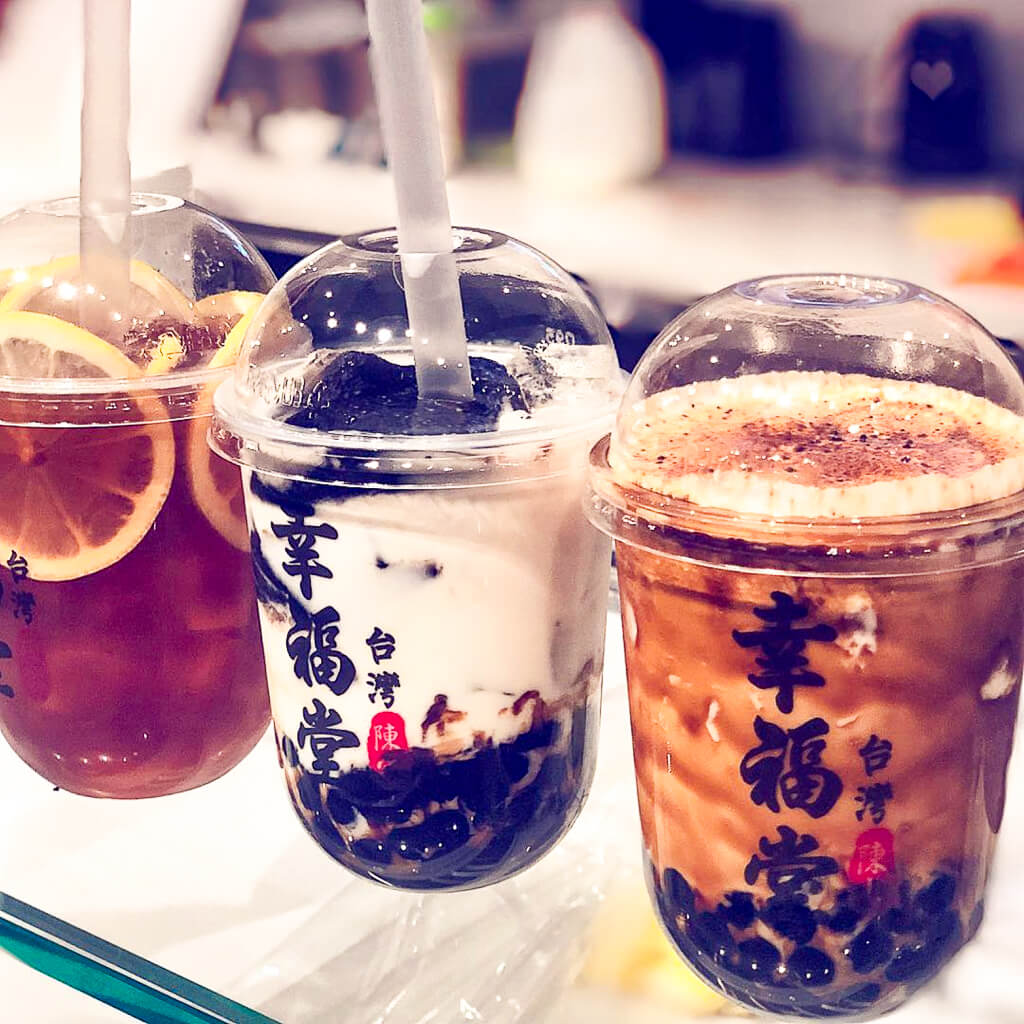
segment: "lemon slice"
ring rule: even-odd
[[[185,356],[185,349],[180,339],[176,333],[170,331],[161,335],[154,349],[145,370],[145,376],[152,376],[172,372]]]
[[[229,345],[226,339],[220,347],[190,368],[222,366],[234,361],[240,346],[241,338],[256,308],[265,297],[260,293],[241,291],[230,291],[208,296],[196,303],[193,309],[193,324],[200,324],[204,321],[216,320],[234,322],[233,326],[227,338],[235,337],[236,343]],[[187,353],[178,335],[172,330],[161,336],[153,348],[145,372],[148,377],[170,372],[177,368],[185,358]],[[234,329],[239,326],[238,321],[244,316],[247,320],[239,333]]]
[[[194,306],[194,314],[197,319],[201,318],[222,317],[233,319],[251,312],[261,303],[265,296],[261,293],[241,290],[232,290],[207,296],[201,300],[197,301]]]
[[[143,422],[105,426],[18,426],[18,419],[44,420],[54,414],[50,405],[8,392],[0,405],[0,549],[11,548],[27,559],[30,579],[60,581],[84,577],[112,565],[133,550],[151,528],[168,495],[174,472],[174,438],[163,404],[154,394],[117,394],[118,415]],[[138,379],[142,373],[123,353],[93,334],[48,315],[29,312],[0,312],[0,374],[16,377]]]
[[[248,551],[249,543],[241,475],[238,468],[215,454],[206,442],[212,409],[214,385],[210,385],[197,399],[194,409],[194,418],[189,425],[187,460],[189,482],[197,505],[214,528],[235,548]],[[237,359],[245,334],[256,312],[258,303],[252,305],[231,330],[208,364],[211,369],[229,366]]]
[[[61,315],[67,308],[69,302],[75,302],[80,275],[80,260],[76,254],[55,259],[45,264],[27,269],[23,279],[9,288],[0,300],[0,312],[23,310]],[[162,316],[186,322],[192,319],[192,303],[165,277],[143,261],[131,260],[129,276],[133,291],[130,307],[133,316],[141,320],[152,320]],[[75,317],[65,316],[69,321]]]

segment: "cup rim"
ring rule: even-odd
[[[689,561],[745,571],[813,576],[893,576],[927,574],[1011,561],[1024,557],[1024,491],[959,509],[891,516],[842,518],[766,516],[703,506],[635,484],[615,481],[608,459],[611,437],[608,433],[590,451],[588,516],[593,524],[618,542]]]

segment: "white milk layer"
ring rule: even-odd
[[[315,700],[341,718],[320,732],[329,739],[341,729],[355,733],[359,746],[335,749],[329,757],[340,770],[369,764],[373,725],[402,719],[408,747],[425,746],[453,756],[485,740],[504,742],[532,726],[535,700],[521,697],[533,691],[546,703],[582,700],[601,675],[611,543],[586,523],[581,510],[585,446],[581,448],[568,475],[485,487],[371,493],[341,501],[321,500],[306,524],[330,524],[339,536],[315,539],[316,561],[332,575],[309,577],[312,599],[299,596],[300,577],[287,575],[289,538],[275,535],[290,519],[278,506],[249,494],[250,526],[257,531],[267,563],[309,615],[331,608],[337,613],[337,634],[326,645],[347,659],[355,677],[343,694],[332,693],[330,662],[322,675],[329,682],[305,681],[306,661],[289,653],[289,632],[296,626],[286,605],[261,604],[260,612],[273,715],[279,733],[295,743],[301,765],[316,772],[313,733],[306,730]],[[424,719],[442,694],[448,710],[439,723],[423,728]],[[397,737],[378,731],[374,745]]]

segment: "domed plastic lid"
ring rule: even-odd
[[[591,440],[610,425],[621,392],[620,373],[608,329],[594,303],[574,279],[546,257],[522,243],[492,231],[455,228],[455,251],[474,390],[470,401],[418,397],[410,325],[403,279],[421,257],[398,254],[396,232],[389,230],[345,238],[316,252],[280,280],[256,315],[244,343],[234,378],[218,389],[212,443],[228,459],[270,473],[351,485],[381,483],[422,486],[428,477],[454,484],[459,476],[500,463],[508,468],[537,461],[538,452],[562,436],[590,435]]]
[[[0,393],[14,422],[61,421],[65,416],[76,423],[126,421],[107,400],[115,389],[120,395],[160,393],[172,419],[177,399],[187,408],[198,387],[223,377],[238,348],[229,333],[258,305],[275,279],[257,250],[229,226],[205,210],[176,197],[138,193],[132,195],[128,232],[131,258],[123,280],[108,255],[82,259],[80,252],[83,224],[77,196],[24,208],[0,220]],[[48,412],[40,403],[41,395],[54,401]]]
[[[1024,512],[1024,382],[1013,363],[977,322],[937,295],[903,282],[846,275],[803,275],[744,282],[704,299],[663,330],[637,367],[609,443],[593,456],[597,522],[612,532],[654,546],[675,544],[663,528],[669,524],[707,536],[754,543],[787,543],[803,550],[829,539],[824,550],[848,546],[892,554],[901,547],[894,538],[962,527],[969,522],[991,523]],[[633,519],[647,524],[637,534]]]

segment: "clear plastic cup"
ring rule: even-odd
[[[594,768],[611,546],[582,514],[587,450],[611,419],[622,387],[605,321],[572,278],[532,248],[493,232],[458,228],[456,253],[475,388],[473,403],[416,399],[411,339],[394,232],[384,231],[337,241],[312,256],[278,283],[252,325],[235,376],[218,390],[212,440],[215,449],[243,467],[273,717],[288,790],[307,831],[331,856],[360,875],[397,888],[465,889],[500,880],[535,862],[569,828],[584,800]]]
[[[1024,651],[1024,382],[992,338],[962,311],[914,285],[847,275],[807,276],[748,281],[700,302],[666,327],[638,366],[612,434],[593,450],[591,520],[615,537],[640,811],[652,894],[666,931],[682,956],[712,985],[752,1009],[792,1018],[869,1018],[892,1009],[938,972],[978,928],[993,849],[1002,818]]]
[[[31,767],[60,788],[95,797],[150,797],[197,787],[224,774],[253,747],[270,722],[239,473],[210,454],[206,441],[214,387],[228,373],[244,328],[242,317],[259,303],[274,278],[254,248],[212,215],[177,198],[133,195],[130,280],[119,301],[83,269],[78,253],[81,223],[76,198],[15,212],[0,222],[0,468],[4,490],[0,521],[0,733]]]

